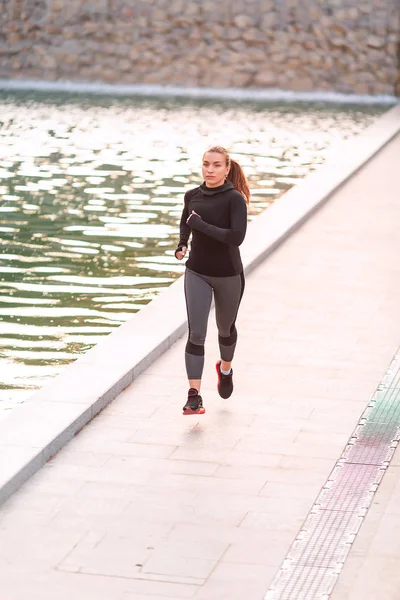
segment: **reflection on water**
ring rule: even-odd
[[[250,219],[265,208],[299,179],[323,162],[331,143],[355,134],[371,122],[382,109],[378,107],[345,108],[341,107],[270,106],[228,103],[121,98],[117,99],[3,93],[0,98],[0,406],[4,410],[23,400],[62,368],[131,316],[182,273],[184,267],[173,257],[184,191],[200,183],[199,172],[202,152],[210,145],[220,144],[230,148],[233,157],[240,161],[249,177],[253,195]]]

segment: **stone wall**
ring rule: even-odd
[[[0,0],[0,77],[11,79],[98,81],[110,83],[259,88],[278,88],[287,90],[400,95],[400,0]]]

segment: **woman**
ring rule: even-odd
[[[245,237],[247,222],[247,206],[250,196],[248,182],[239,164],[230,158],[227,149],[216,145],[205,152],[202,164],[203,184],[185,194],[183,211],[180,224],[180,240],[174,256],[182,261],[187,251],[189,237],[192,233],[191,249],[186,268],[184,284],[188,318],[189,334],[185,354],[186,369],[189,382],[188,398],[183,410],[184,415],[205,413],[200,392],[204,360],[204,346],[211,303],[214,293],[216,320],[220,353],[220,359],[216,365],[218,380],[217,389],[222,398],[229,398],[233,390],[233,374],[231,366],[237,340],[236,319],[244,288],[244,277],[239,248]]]

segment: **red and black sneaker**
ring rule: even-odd
[[[183,409],[183,415],[201,414],[205,414],[205,408],[203,407],[202,398],[198,392],[195,388],[190,388],[188,394],[188,398],[186,403]]]
[[[216,369],[218,377],[218,383],[217,387],[219,395],[223,398],[226,399],[230,397],[233,391],[233,372],[232,367],[229,375],[224,375],[221,371],[221,361],[216,362]]]

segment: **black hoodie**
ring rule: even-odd
[[[189,236],[192,232],[191,248],[186,267],[200,274],[221,277],[233,276],[241,273],[243,269],[239,248],[244,239],[247,225],[247,208],[244,198],[234,187],[232,183],[228,182],[216,188],[209,188],[204,184],[186,193],[184,199],[184,207],[180,223],[180,238],[177,250],[188,245]],[[200,216],[194,215],[190,216],[193,210]],[[189,223],[186,222],[190,215]]]

